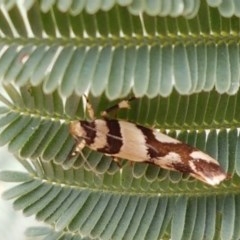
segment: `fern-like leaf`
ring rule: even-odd
[[[7,13],[12,21],[7,32],[5,25],[2,34],[2,41],[5,45],[5,49],[1,52],[0,69],[0,74],[5,82],[13,82],[20,86],[25,85],[29,79],[31,84],[35,86],[43,83],[44,93],[51,93],[59,88],[61,96],[69,97],[74,91],[79,96],[88,90],[95,96],[100,96],[104,91],[109,99],[114,99],[125,97],[132,91],[139,97],[146,95],[151,98],[158,95],[169,96],[174,88],[181,94],[190,94],[202,91],[209,91],[215,88],[220,93],[235,94],[239,88],[238,67],[239,57],[237,53],[238,43],[234,41],[235,35],[239,29],[239,23],[236,19],[230,20],[222,17],[205,3],[201,4],[199,15],[193,19],[152,17],[146,14],[132,16],[126,7],[114,7],[107,12],[96,11],[95,15],[83,12],[75,16],[68,16],[59,5],[51,5],[55,2],[49,3],[46,13],[42,13],[40,5],[36,2],[28,9],[20,10],[17,4],[12,6]],[[169,6],[174,15],[178,14],[181,4],[171,2]],[[134,2],[130,9],[145,7],[149,10],[149,5],[142,2],[139,6]],[[20,42],[14,39],[14,33],[26,40]],[[221,32],[229,33],[228,38],[224,37]],[[44,33],[52,38],[43,38]],[[192,28],[197,24],[199,29]],[[24,21],[24,13],[28,17]],[[33,27],[28,29],[27,24]],[[26,38],[31,35],[35,37]],[[186,7],[190,3],[186,2]],[[217,17],[219,21],[214,21]],[[72,28],[72,37],[70,33]],[[221,20],[222,24],[218,25]],[[88,9],[88,5],[84,6]]]

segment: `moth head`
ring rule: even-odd
[[[86,136],[86,132],[82,126],[81,127],[81,122],[79,121],[72,121],[69,126],[69,130],[71,134],[75,139],[79,139],[87,137]]]
[[[198,151],[196,151],[191,154],[192,159],[189,161],[189,165],[191,169],[191,171],[190,175],[210,185],[217,185],[219,184],[228,177],[219,164],[216,160],[212,158],[208,155],[202,152]]]

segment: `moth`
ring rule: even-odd
[[[109,118],[108,115],[111,111],[121,108],[129,108],[129,101],[122,101],[118,104],[104,111],[101,119],[95,119],[94,112],[91,106],[87,100],[87,108],[91,121],[81,120],[71,122],[69,128],[71,135],[75,138],[76,142],[75,150],[71,153],[74,155],[79,154],[86,145],[91,149],[112,157],[116,160],[119,158],[128,160],[134,162],[146,162],[151,163],[159,167],[170,170],[189,174],[193,177],[201,181],[210,185],[216,185],[226,179],[227,175],[216,160],[207,154],[199,150],[198,149],[162,133],[155,129],[148,128],[137,124],[126,121],[113,119]]]

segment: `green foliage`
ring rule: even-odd
[[[238,6],[235,1],[172,1],[112,1],[33,1],[26,1],[21,8],[17,1],[10,1],[2,4],[0,11],[0,72],[2,91],[0,98],[2,105],[0,109],[0,145],[8,145],[8,149],[25,168],[26,173],[7,171],[0,172],[0,180],[19,183],[4,193],[3,198],[14,200],[13,205],[15,209],[20,210],[27,216],[34,215],[38,220],[48,224],[51,228],[32,228],[27,231],[27,236],[45,239],[206,239],[239,239],[240,205],[239,189],[240,175],[240,139],[238,131],[240,119],[238,108],[240,99],[239,84],[239,34],[240,27]],[[119,167],[111,158],[85,148],[83,152],[85,159],[80,156],[69,159],[69,155],[75,143],[68,131],[69,121],[87,118],[82,97],[83,93],[87,93],[98,118],[103,110],[119,101],[133,95],[138,98],[131,102],[131,109],[119,111],[116,118],[131,121],[150,127],[156,127],[170,135],[179,139],[208,153],[217,159],[231,178],[216,187],[210,187],[186,175],[167,171],[148,164],[130,164],[123,159]]]

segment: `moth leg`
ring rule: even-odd
[[[123,100],[117,104],[112,106],[108,108],[104,111],[101,114],[102,117],[108,117],[108,115],[112,112],[117,111],[117,110],[125,108],[130,109],[130,105],[129,102],[136,99],[137,98],[133,97],[127,100]]]
[[[122,168],[122,165],[120,159],[116,157],[112,156],[111,155],[112,160],[117,164],[119,168]]]
[[[147,160],[145,161],[142,162],[149,164],[154,165],[156,166],[156,165],[153,160]]]
[[[116,157],[112,157],[112,160],[117,163],[119,163],[120,160]]]
[[[82,156],[83,156],[82,151],[83,148],[85,147],[86,143],[84,139],[81,139],[83,140],[79,140],[81,141],[77,143],[73,148],[71,152],[70,157],[74,157],[79,154]],[[85,157],[84,158],[85,160]]]

